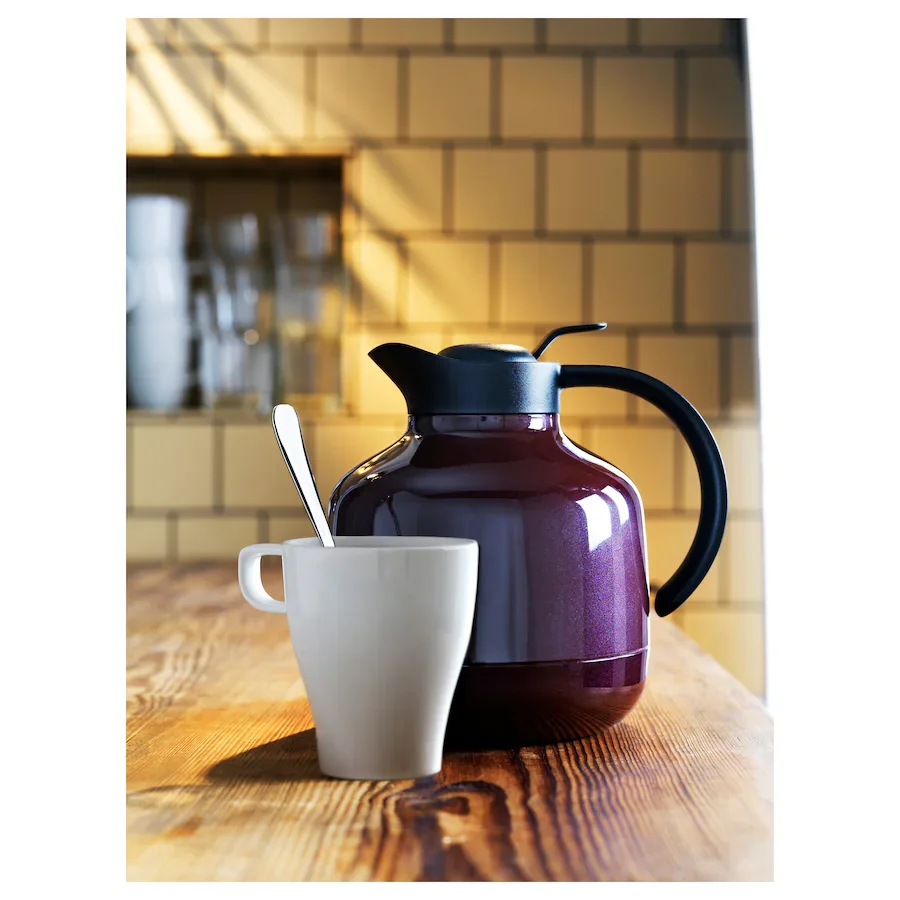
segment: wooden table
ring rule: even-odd
[[[414,781],[364,783],[330,780],[318,772],[313,724],[289,641],[286,619],[253,610],[240,598],[235,565],[131,568],[128,583],[127,868],[130,881],[447,880],[550,881],[772,880],[772,723],[759,701],[668,622],[653,620],[649,685],[636,710],[620,725],[591,739],[519,750],[448,755],[440,776]]]

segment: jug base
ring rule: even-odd
[[[501,749],[560,742],[591,736],[620,722],[636,705],[644,689],[648,652],[646,648],[628,657],[587,662],[571,661],[555,663],[471,664],[463,666],[451,707],[445,741],[445,751]]]

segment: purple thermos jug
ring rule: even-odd
[[[638,489],[624,472],[570,441],[559,428],[559,391],[572,387],[595,386],[627,391],[653,404],[670,418],[687,441],[699,474],[702,499],[697,531],[684,561],[656,593],[655,612],[664,617],[680,607],[705,577],[720,547],[726,521],[727,489],[723,461],[708,425],[688,401],[665,383],[633,369],[599,365],[565,365],[537,360],[559,334],[604,329],[599,323],[558,328],[546,336],[534,353],[514,345],[468,344],[449,347],[436,354],[401,343],[382,344],[368,354],[405,395],[409,415],[407,430],[397,442],[347,473],[330,498],[329,522],[337,535],[429,535],[473,538],[480,544],[478,593],[472,638],[454,697],[447,733],[447,747],[513,747],[584,737],[621,720],[637,703],[645,682],[648,657],[649,588],[643,507]]]

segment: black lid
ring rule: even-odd
[[[456,345],[441,350],[439,356],[470,362],[483,362],[487,363],[508,362],[536,362],[535,358],[530,351],[516,345],[475,343]]]
[[[502,344],[465,344],[448,347],[436,354],[401,343],[388,343],[375,348],[368,354],[398,387],[404,395],[410,415],[448,414],[535,414],[558,413],[560,364],[553,362],[539,362],[536,358],[556,336],[574,331],[598,330],[606,326],[598,323],[557,329],[543,340],[534,354],[521,346]]]

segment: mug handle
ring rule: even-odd
[[[262,611],[282,614],[286,613],[286,604],[273,598],[266,592],[261,579],[261,566],[260,561],[263,556],[282,556],[282,544],[265,543],[252,545],[242,549],[239,554],[238,565],[238,576],[240,588],[244,597],[251,606]]]

